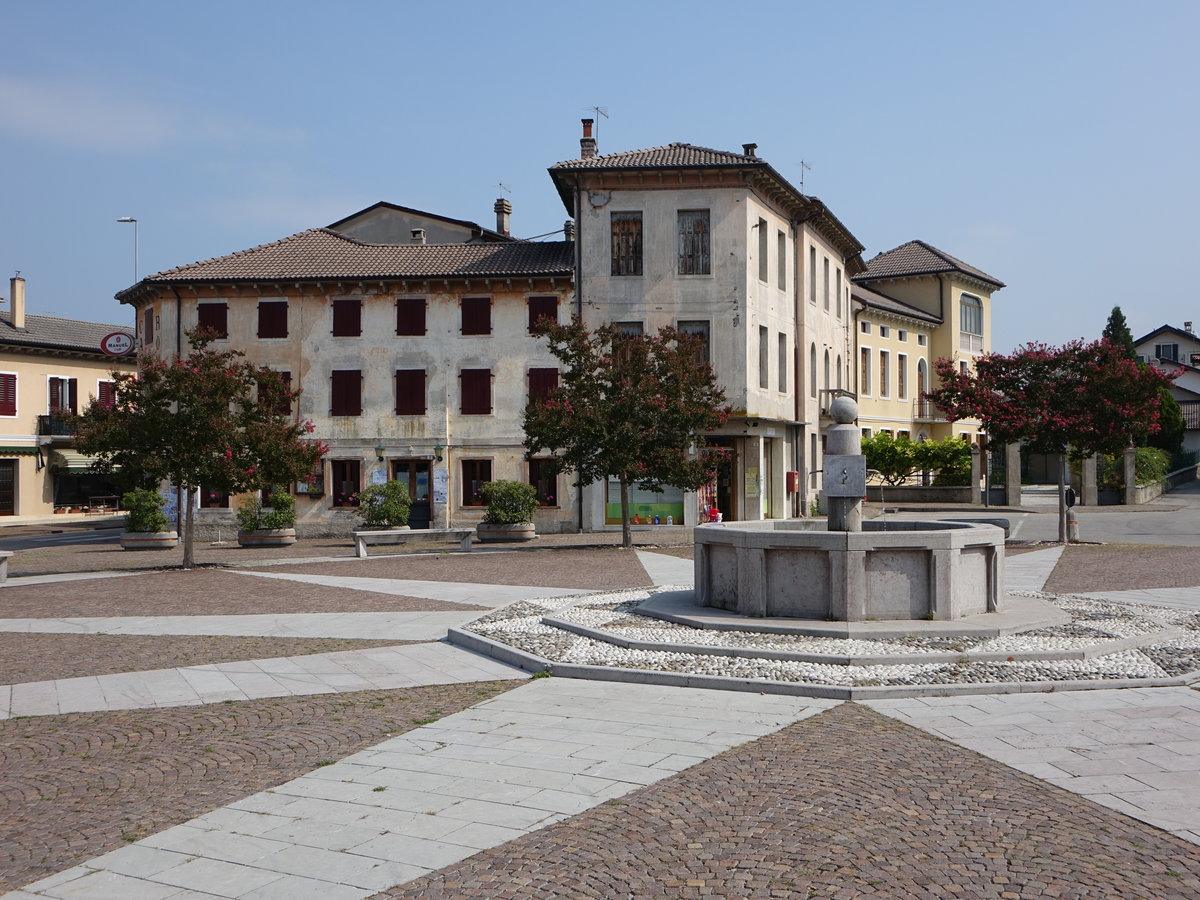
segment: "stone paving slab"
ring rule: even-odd
[[[681,559],[670,555],[648,551],[636,551],[638,560],[650,578],[653,585],[691,585],[694,581],[694,562],[690,559]]]
[[[1200,690],[1180,687],[1075,693],[1018,694],[943,698],[934,697],[872,701],[867,706],[1092,800],[1162,828],[1194,843],[1200,843]]]
[[[638,685],[541,679],[295,779],[26,887],[33,896],[57,898],[144,897],[176,898],[181,889],[218,897],[360,898],[407,881],[670,776],[720,752],[771,733],[832,706],[828,701],[754,695],[727,696],[706,691]],[[618,766],[608,759],[612,752],[625,754]]]
[[[1154,605],[1200,612],[1200,588],[1194,587],[1184,588],[1165,588],[1113,591],[1089,591],[1078,595],[1104,600],[1119,602]]]
[[[36,716],[66,713],[168,707],[260,698],[383,689],[527,678],[527,672],[444,643],[396,646],[271,659],[220,663],[188,667],[24,683],[8,687],[0,696],[0,720],[16,716]]]
[[[1008,592],[1025,591],[1042,591],[1058,563],[1063,552],[1062,544],[1050,548],[1005,557],[1005,587]]]

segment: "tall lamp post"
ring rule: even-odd
[[[134,245],[133,264],[134,284],[138,283],[138,272],[139,268],[138,257],[139,244],[138,233],[138,219],[133,217],[120,217],[115,221],[126,224],[132,223],[134,226]]]

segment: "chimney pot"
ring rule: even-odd
[[[743,146],[743,155],[750,157],[755,157],[756,155],[757,143],[746,143],[741,146]]]
[[[423,245],[426,244],[426,233],[424,229],[420,228],[411,229],[411,244]]]
[[[1193,322],[1188,321],[1184,323],[1184,329],[1189,333],[1193,333]]]
[[[10,320],[14,328],[24,330],[26,326],[25,315],[25,279],[18,275],[10,278],[10,296],[11,300],[10,313]]]
[[[498,198],[495,202],[494,207],[494,211],[496,215],[496,231],[506,236],[510,235],[510,218],[512,210],[512,205],[506,198]]]
[[[592,135],[592,131],[594,120],[585,118],[581,120],[583,128],[583,136],[580,141],[581,154],[581,158],[592,158],[596,156],[596,141]]]
[[[576,238],[576,231],[575,222],[572,220],[567,220],[564,224],[564,234],[566,242],[574,242]]]

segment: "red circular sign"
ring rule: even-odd
[[[105,336],[100,343],[100,348],[106,355],[119,356],[124,355],[128,353],[133,349],[134,343],[133,337],[127,333],[123,332],[114,332]]]

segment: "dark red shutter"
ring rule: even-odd
[[[143,343],[148,344],[152,343],[154,339],[154,331],[153,327],[154,319],[154,311],[152,307],[147,307],[143,313]]]
[[[287,397],[281,402],[279,410],[280,414],[286,416],[291,416],[293,411],[291,398]],[[291,391],[291,375],[290,371],[279,371],[278,374],[286,391]]]
[[[17,376],[13,374],[0,374],[0,415],[13,416],[17,415]]]
[[[115,383],[111,381],[100,381],[98,385],[98,401],[103,407],[110,408],[114,405],[115,399]]]
[[[426,334],[426,301],[422,298],[399,298],[396,302],[397,321],[396,334],[402,336],[422,336]]]
[[[62,385],[64,380],[57,377],[51,377],[48,382],[49,384],[49,412],[53,414],[61,411],[63,407],[63,390]]]
[[[287,301],[260,301],[258,305],[258,328],[257,337],[262,338],[286,338],[288,334],[288,326],[287,319],[288,305]]]
[[[66,379],[67,395],[67,407],[72,414],[78,413],[78,391],[77,378]]]
[[[426,411],[426,393],[425,384],[426,374],[425,370],[417,370],[397,370],[395,376],[396,400],[395,411],[397,415],[424,415]]]
[[[491,321],[491,298],[464,298],[461,302],[462,318],[461,334],[466,335],[490,335],[492,330]]]
[[[546,399],[552,391],[558,387],[559,372],[558,368],[531,368],[529,372],[529,399]]]
[[[333,314],[333,336],[361,336],[361,301],[357,299],[334,300],[332,304]]]
[[[461,405],[461,414],[488,414],[492,413],[491,398],[491,369],[462,369],[460,375]]]
[[[547,320],[552,323],[558,323],[558,307],[559,297],[550,297],[531,297],[528,302],[529,320],[528,330],[531,334],[536,333],[539,323],[543,320]]]
[[[361,370],[336,370],[332,372],[331,387],[331,415],[340,416],[356,416],[361,415]]]
[[[220,338],[228,338],[227,313],[227,303],[222,302],[218,303],[198,303],[198,326],[209,329],[217,333]]]

